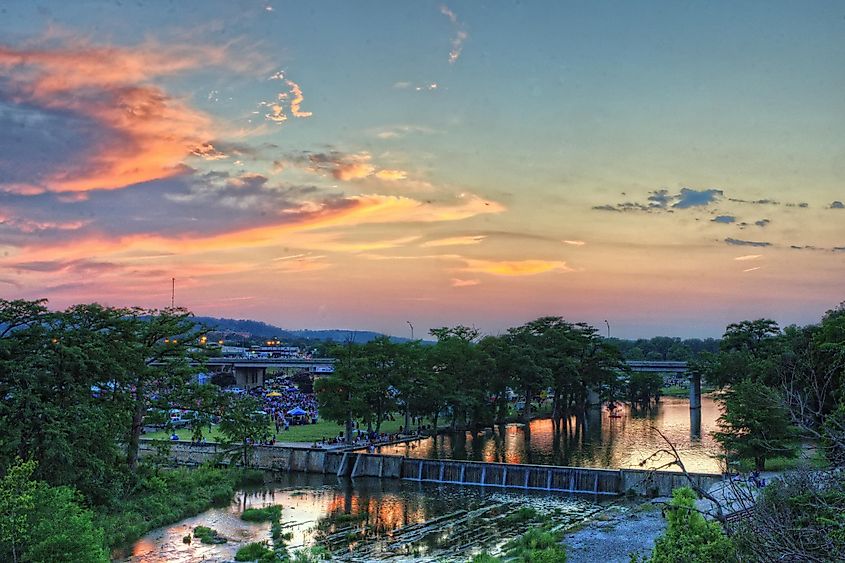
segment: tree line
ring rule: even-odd
[[[625,390],[625,364],[617,348],[600,335],[595,328],[583,323],[570,323],[559,317],[543,317],[514,328],[499,336],[481,336],[478,330],[464,326],[444,327],[430,330],[436,341],[433,345],[424,345],[419,341],[396,343],[385,337],[362,344],[351,343],[333,346],[329,353],[337,359],[332,376],[316,381],[315,386],[322,416],[346,426],[346,435],[349,439],[354,419],[363,421],[369,429],[378,432],[385,418],[397,414],[405,417],[405,428],[409,427],[413,419],[428,418],[437,429],[443,415],[453,429],[476,429],[505,421],[509,417],[510,394],[517,393],[523,404],[522,417],[531,419],[533,406],[538,397],[546,397],[551,406],[551,417],[558,421],[573,415],[582,415],[592,401],[614,401],[622,397]]]

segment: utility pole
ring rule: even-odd
[[[175,277],[173,277],[172,280],[171,304],[171,309],[175,309]]]
[[[410,328],[411,340],[414,340],[414,328],[411,322],[410,321],[406,321]]]

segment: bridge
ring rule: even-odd
[[[262,386],[268,369],[272,369],[289,374],[303,371],[307,371],[314,374],[327,374],[333,372],[336,359],[330,358],[257,358],[222,357],[213,357],[205,360],[204,365],[214,372],[232,373],[235,378],[236,385],[247,389],[255,387]]]

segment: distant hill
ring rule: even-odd
[[[321,330],[294,330],[286,329],[260,321],[197,316],[196,321],[218,331],[240,333],[257,338],[277,338],[286,342],[301,341],[326,341],[365,343],[383,335],[372,331],[331,329]],[[410,340],[406,338],[390,336],[392,342],[405,342]]]

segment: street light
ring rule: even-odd
[[[411,338],[411,340],[414,340],[414,328],[411,322],[410,321],[406,321],[410,328]]]
[[[608,321],[608,320],[603,321],[606,323],[607,327],[607,337],[610,338],[610,325]]]

